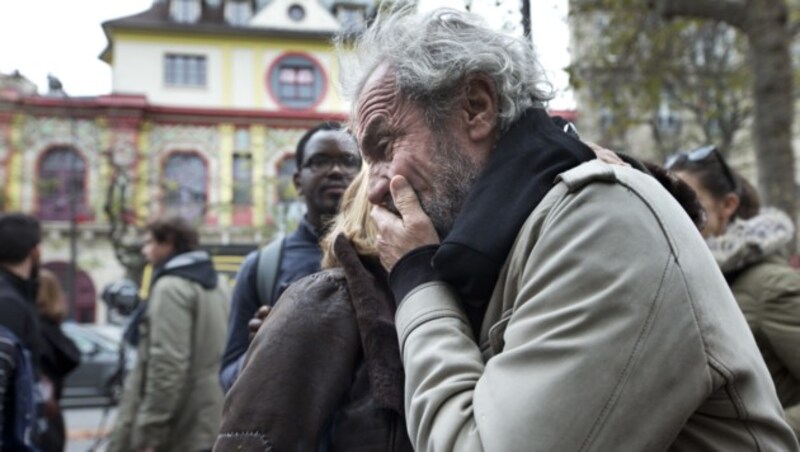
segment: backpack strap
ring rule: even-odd
[[[284,241],[284,237],[281,233],[267,245],[260,250],[257,265],[256,276],[257,274],[257,286],[258,298],[261,305],[273,306],[275,300],[272,300],[272,295],[276,284],[281,261]]]

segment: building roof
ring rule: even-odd
[[[214,4],[201,0],[201,13],[199,19],[195,22],[189,23],[177,22],[170,17],[170,0],[155,0],[151,6],[146,10],[136,14],[106,21],[102,25],[108,41],[107,45],[99,57],[102,61],[110,62],[113,54],[113,40],[111,34],[113,30],[123,29],[132,30],[165,31],[190,34],[211,35],[235,35],[255,37],[299,38],[329,40],[339,31],[328,27],[324,29],[308,29],[308,27],[279,27],[247,24],[242,26],[229,24],[225,17],[224,12],[225,0]],[[335,21],[327,7],[320,4],[318,0],[313,0],[313,4],[317,5]],[[269,7],[272,2],[270,2],[254,11],[253,18]]]

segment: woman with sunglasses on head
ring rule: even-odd
[[[794,233],[794,227],[790,218],[780,211],[770,208],[761,209],[758,195],[754,187],[730,168],[716,148],[709,146],[699,149],[674,155],[667,162],[667,167],[694,189],[707,214],[707,221],[702,233],[746,318],[770,372],[788,421],[800,437],[800,274],[788,265],[786,253]]]

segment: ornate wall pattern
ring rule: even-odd
[[[162,179],[164,163],[170,153],[180,151],[195,152],[202,156],[207,165],[207,201],[210,207],[219,203],[219,190],[214,189],[220,185],[220,156],[218,152],[220,145],[217,127],[179,124],[154,124],[148,132],[149,151],[146,157],[148,162],[147,183],[150,195],[149,210],[150,215],[160,212],[163,193],[162,186]]]

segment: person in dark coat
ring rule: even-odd
[[[38,367],[40,351],[40,329],[34,305],[37,289],[37,280],[40,258],[41,227],[38,221],[29,215],[14,213],[0,214],[0,323],[3,345],[0,349],[0,423],[0,450],[36,450],[39,438],[33,428],[34,420],[30,419],[31,409],[21,411],[20,400],[36,400],[35,384],[38,379]],[[31,368],[25,373],[27,381],[16,381],[22,366]],[[15,436],[15,431],[28,424],[23,430],[33,433]],[[27,360],[29,366],[23,366]]]
[[[239,451],[412,451],[406,431],[402,400],[403,376],[393,319],[394,310],[385,275],[375,255],[375,229],[370,220],[364,170],[344,194],[342,210],[322,244],[324,271],[306,277],[289,286],[256,334],[246,355],[241,373],[226,397],[221,428],[214,448],[216,452]]]
[[[61,324],[67,316],[68,310],[64,292],[56,275],[44,268],[39,274],[39,288],[36,303],[39,314],[41,333],[41,369],[43,377],[48,379],[52,388],[48,397],[45,401],[45,414],[47,421],[47,427],[43,432],[41,445],[44,452],[54,452],[63,451],[66,443],[66,431],[64,419],[60,405],[65,377],[80,364],[80,351],[71,339],[65,335],[61,329]]]
[[[0,215],[0,323],[18,337],[31,354],[37,370],[40,356],[40,330],[35,308],[35,300],[37,295],[40,254],[41,229],[38,220],[28,215],[14,213]]]

